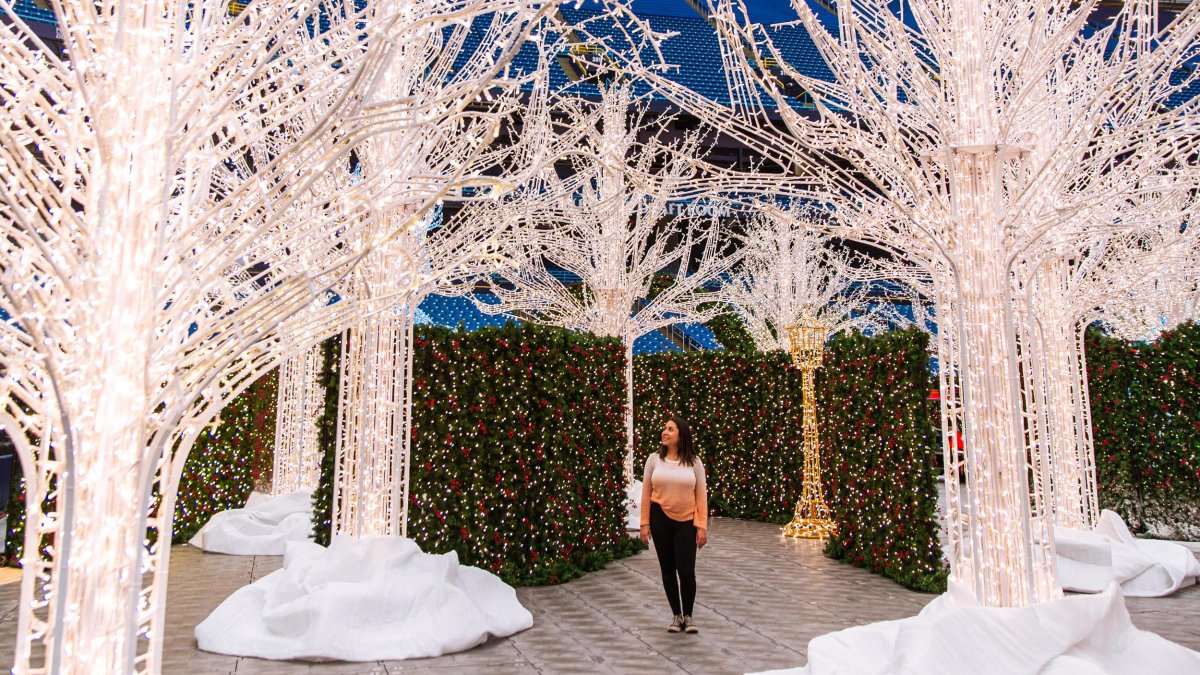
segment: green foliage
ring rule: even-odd
[[[5,535],[3,557],[0,561],[0,566],[19,566],[24,547],[25,527],[25,484],[23,478],[22,468],[18,457],[14,454],[14,460],[9,499],[4,508],[7,518],[7,528]],[[4,444],[11,446],[13,441],[6,434],[2,434]]]
[[[414,420],[408,533],[426,552],[456,551],[462,563],[490,570],[512,585],[554,584],[566,581],[645,547],[625,534],[625,495],[623,481],[624,349],[618,341],[533,325],[511,325],[465,333],[427,325],[416,330],[414,344]],[[322,474],[322,489],[332,482],[332,466]],[[323,441],[327,458],[334,446]]]
[[[328,547],[331,538],[332,520],[333,478],[336,462],[337,424],[341,353],[341,335],[328,338],[322,345],[322,366],[319,376],[320,385],[324,388],[325,402],[318,424],[318,444],[323,450],[320,471],[321,478],[313,493],[314,528],[313,532],[314,542]]]
[[[206,430],[195,443],[185,463],[177,495],[172,538],[173,543],[186,542],[217,512],[244,506],[254,486],[270,472],[275,433],[275,411],[278,371],[273,369],[231,401],[220,413],[219,424]]]
[[[1162,335],[1155,343],[1133,343],[1105,337],[1098,330],[1090,329],[1086,337],[1088,379],[1101,506],[1118,512],[1137,532],[1149,532],[1158,537],[1195,538],[1200,532],[1196,517],[1200,501],[1200,325],[1190,322]]]
[[[946,572],[938,545],[935,472],[932,468],[936,437],[927,399],[927,335],[918,331],[906,331],[869,338],[856,334],[831,339],[823,368],[818,371],[817,391],[826,496],[839,531],[826,553],[921,590],[944,590]],[[785,353],[743,354],[726,351],[645,355],[636,359],[634,378],[638,467],[656,449],[660,426],[667,411],[677,412],[690,422],[707,472],[713,514],[786,524],[791,518],[802,487],[802,378]]]
[[[730,312],[716,317],[705,324],[713,333],[717,340],[727,351],[744,354],[755,354],[758,350],[743,321]]]

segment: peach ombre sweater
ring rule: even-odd
[[[643,527],[649,524],[650,503],[658,503],[669,518],[678,521],[692,520],[697,528],[707,528],[707,500],[705,471],[700,459],[696,458],[692,466],[686,466],[677,461],[661,459],[658,452],[649,454],[645,465],[640,523]]]

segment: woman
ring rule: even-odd
[[[676,415],[670,415],[662,433],[660,451],[649,456],[645,464],[640,517],[640,539],[647,544],[652,535],[659,562],[664,586],[674,617],[667,631],[673,633],[698,633],[698,628],[692,618],[696,590],[695,565],[697,549],[705,546],[707,539],[707,497],[704,467],[696,455],[690,430],[686,421]]]

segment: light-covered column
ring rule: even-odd
[[[986,607],[1017,607],[1042,602],[1062,595],[1057,583],[1052,535],[1042,513],[1034,513],[1022,411],[1021,375],[1018,365],[1016,330],[1005,230],[998,226],[1005,199],[1000,190],[1002,172],[1012,171],[1023,152],[1017,148],[983,145],[953,147],[947,158],[952,205],[955,210],[958,251],[954,280],[954,324],[962,413],[967,502],[958,514],[969,522],[953,574],[968,585]]]
[[[413,313],[405,304],[362,319],[346,333],[342,358],[339,429],[333,499],[333,533],[359,537],[379,535],[400,535],[404,528],[407,500],[405,436],[409,425],[409,327]]]
[[[273,465],[272,493],[276,495],[315,489],[319,479],[321,454],[318,442],[318,425],[325,406],[325,392],[319,381],[322,359],[321,344],[317,343],[301,353],[286,360],[280,367],[276,416],[276,432]]]

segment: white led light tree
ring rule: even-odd
[[[1045,262],[1026,291],[1025,303],[1041,311],[1028,313],[1026,332],[1040,339],[1038,359],[1025,366],[1037,388],[1027,406],[1035,431],[1043,431],[1041,441],[1048,449],[1038,457],[1048,465],[1040,472],[1048,486],[1056,525],[1080,529],[1092,527],[1098,517],[1096,473],[1084,345],[1086,327],[1097,319],[1125,339],[1147,340],[1197,315],[1197,236],[1194,226],[1183,224],[1191,199],[1185,199],[1181,211],[1156,202],[1149,210],[1155,218],[1167,222],[1153,230],[1140,229],[1095,240],[1068,261],[1053,257]]]
[[[731,268],[738,256],[730,252],[719,222],[714,218],[682,220],[668,217],[668,202],[687,196],[704,198],[693,190],[702,143],[693,133],[672,144],[662,138],[669,118],[650,119],[647,100],[635,97],[625,85],[615,82],[602,86],[599,104],[579,98],[562,98],[554,109],[569,137],[580,137],[568,157],[569,175],[562,177],[549,169],[494,204],[482,205],[467,216],[510,225],[500,237],[498,251],[511,265],[495,274],[490,287],[500,303],[478,305],[483,312],[515,314],[533,321],[621,339],[626,349],[627,404],[627,478],[632,478],[632,345],[638,337],[676,323],[708,321],[720,311],[703,287]],[[579,278],[579,285],[569,285],[553,274],[557,268]],[[655,282],[666,277],[671,282],[664,286]]]
[[[53,4],[69,60],[33,48],[38,39],[18,18],[0,25],[0,225],[4,230],[0,307],[10,317],[0,341],[5,405],[0,422],[14,437],[27,481],[27,530],[16,658],[16,672],[158,672],[160,665],[171,522],[178,479],[191,444],[231,398],[290,354],[337,329],[350,302],[336,312],[303,312],[343,279],[363,254],[412,224],[381,218],[376,203],[385,181],[367,178],[362,191],[312,198],[322,178],[347,169],[351,151],[387,125],[434,128],[453,117],[435,101],[387,100],[371,92],[407,35],[449,31],[492,9],[508,20],[546,10],[531,3],[434,0],[354,7],[349,3],[255,2],[233,17],[225,0],[187,2],[115,1]],[[519,46],[520,28],[511,40],[493,43],[492,73],[501,71]],[[321,204],[303,220],[293,211],[303,204]]]
[[[317,488],[320,470],[321,450],[318,441],[318,423],[325,406],[325,393],[319,377],[323,361],[321,343],[327,332],[340,330],[356,307],[348,307],[346,303],[331,305],[332,300],[343,300],[345,281],[344,277],[336,288],[331,288],[290,319],[280,333],[293,336],[294,347],[279,367],[276,409],[276,429],[272,471],[272,495],[280,495]],[[370,194],[358,194],[366,190],[346,166],[328,172],[317,180],[309,191],[289,207],[280,221],[280,228],[302,228],[318,213],[326,213],[330,199],[349,197],[369,200]],[[324,265],[336,258],[345,244],[335,234],[342,224],[332,221],[316,232],[316,240],[294,243],[308,255],[292,256],[287,248],[279,250],[277,242],[270,238],[258,242],[258,256],[271,262],[276,273],[294,266],[299,273],[306,264]]]
[[[817,78],[793,68],[773,42],[772,30],[740,21],[745,9],[721,0],[709,19],[720,33],[732,104],[724,105],[688,91],[648,69],[639,75],[672,101],[786,169],[783,175],[746,177],[742,190],[782,191],[829,204],[842,220],[863,231],[852,239],[878,240],[934,273],[938,313],[952,353],[941,352],[945,384],[943,415],[946,429],[961,429],[965,443],[966,493],[950,495],[952,560],[955,577],[970,588],[985,606],[1022,606],[1060,597],[1045,491],[1030,470],[1045,466],[1032,457],[1023,411],[1028,385],[1019,365],[1035,344],[1019,339],[1019,260],[1112,227],[1108,215],[1088,212],[1177,182],[1163,176],[1189,170],[1178,161],[1195,155],[1197,102],[1186,97],[1198,74],[1179,68],[1196,54],[1200,12],[1192,5],[1160,30],[1151,1],[1131,0],[1102,28],[1087,23],[1096,3],[1053,0],[905,2],[907,25],[886,0],[857,0],[837,3],[837,31],[828,30],[807,3],[794,1],[798,22],[812,38],[833,77]],[[803,89],[815,103],[815,111],[803,110],[789,94]],[[895,219],[874,219],[878,210],[891,210]]]
[[[391,126],[356,149],[363,175],[393,186],[381,217],[401,234],[370,253],[354,273],[346,292],[359,302],[360,311],[344,336],[338,418],[338,439],[332,510],[333,535],[407,535],[409,455],[411,450],[412,338],[417,307],[430,293],[463,294],[472,290],[467,280],[496,266],[496,237],[503,223],[463,218],[443,225],[440,206],[431,212],[424,206],[451,193],[459,200],[492,200],[555,158],[549,150],[560,139],[547,138],[549,64],[562,45],[550,39],[525,44],[524,70],[508,67],[500,78],[492,52],[474,45],[516,44],[513,34],[586,34],[583,27],[568,29],[557,15],[544,11],[519,23],[495,18],[470,42],[466,33],[447,36],[436,30],[411,36],[398,52],[415,57],[403,61],[408,69],[393,66],[381,86],[389,97],[427,101],[415,111],[441,111],[436,128],[422,118]],[[513,117],[518,111],[524,124],[506,143],[495,143],[503,128],[514,129]]]
[[[1019,292],[1018,333],[1021,343],[1022,371],[1027,381],[1023,391],[1027,433],[1035,461],[1043,465],[1034,473],[1043,483],[1055,525],[1085,530],[1095,524],[1099,514],[1084,347],[1086,326],[1104,309],[1123,305],[1156,314],[1156,322],[1183,315],[1165,306],[1181,300],[1186,304],[1186,291],[1172,281],[1190,279],[1182,284],[1194,288],[1196,267],[1190,260],[1195,251],[1195,228],[1185,225],[1193,200],[1185,191],[1171,191],[1144,201],[1127,200],[1106,212],[1122,214],[1113,223],[1112,233],[1066,253],[1048,250],[1039,261],[1022,261],[1028,268],[1016,278],[1025,280]]]
[[[1190,221],[1184,230],[1161,232],[1159,237],[1131,236],[1115,243],[1103,242],[1111,248],[1119,247],[1120,255],[1103,260],[1103,274],[1093,272],[1082,286],[1084,299],[1077,304],[1081,325],[1097,320],[1108,333],[1125,340],[1136,341],[1150,341],[1188,321],[1200,320],[1200,231]]]
[[[464,293],[471,288],[459,280],[490,261],[492,232],[482,228],[447,228],[430,219],[372,252],[354,273],[351,293],[359,298],[363,307],[343,335],[332,524],[333,533],[353,536],[392,535],[406,536],[408,496],[408,458],[411,450],[412,344],[415,313],[422,300],[431,293]]]
[[[721,288],[720,297],[735,309],[760,351],[790,350],[786,328],[799,324],[802,318],[817,321],[828,327],[828,337],[847,330],[884,331],[895,320],[886,311],[888,303],[873,303],[868,296],[869,281],[881,277],[881,271],[866,257],[831,247],[831,238],[821,230],[821,216],[800,207],[791,219],[759,215],[751,219],[746,228],[740,268]]]

